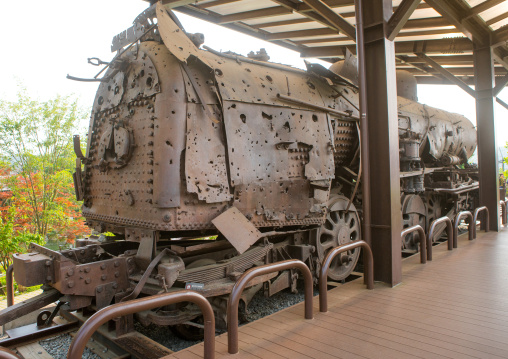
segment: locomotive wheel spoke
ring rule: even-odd
[[[358,215],[353,205],[349,211],[338,210],[330,211],[327,215],[324,223],[319,230],[317,248],[317,254],[321,262],[331,249],[354,240],[361,238],[360,231],[360,223]],[[355,268],[360,252],[357,248],[356,250],[345,252],[335,258],[330,267],[328,275],[330,279],[338,281],[345,279]],[[342,196],[338,196],[331,199],[329,203],[334,204],[341,201],[347,204],[348,199]]]

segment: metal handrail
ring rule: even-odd
[[[458,237],[458,227],[462,218],[462,217],[467,216],[469,220],[468,228],[469,236],[469,240],[473,240],[474,239],[474,235],[473,231],[475,224],[473,220],[473,216],[471,212],[469,211],[462,211],[457,214],[455,218],[454,225],[454,232],[453,247],[457,249]]]
[[[69,359],[81,359],[85,347],[92,334],[102,325],[112,319],[139,312],[169,305],[181,302],[192,302],[201,308],[204,318],[204,359],[213,359],[215,356],[215,319],[212,307],[206,298],[202,295],[196,292],[188,290],[181,290],[183,291],[172,292],[151,296],[114,304],[100,310],[90,317],[82,326],[76,334],[70,346],[67,357]]]
[[[500,203],[502,209],[501,214],[502,214],[501,216],[502,224],[505,225],[506,225],[507,221],[507,208],[506,201],[501,200]]]
[[[313,319],[313,304],[312,300],[313,288],[313,280],[311,272],[305,263],[299,260],[292,259],[252,268],[242,274],[234,286],[232,290],[228,301],[227,310],[228,349],[229,354],[234,354],[238,353],[238,308],[241,295],[244,289],[253,278],[263,275],[284,270],[297,268],[302,272],[304,279],[304,283],[305,319]]]
[[[430,262],[432,259],[432,240],[436,226],[441,223],[446,222],[446,226],[448,245],[448,250],[453,250],[453,244],[454,238],[453,225],[451,219],[445,216],[437,219],[432,222],[430,228],[427,238],[427,258]]]
[[[0,345],[0,359],[19,359],[21,358],[12,351],[4,347],[1,347]]]
[[[486,211],[486,216],[484,217],[485,221],[485,223],[483,223],[483,219],[481,222],[482,225],[485,224],[485,233],[489,231],[489,211],[487,207],[486,206],[482,206],[475,209],[473,219],[473,238],[476,238],[476,223],[478,216],[479,212]]]
[[[374,289],[373,261],[373,257],[371,248],[364,240],[356,240],[346,244],[336,247],[329,252],[325,258],[321,267],[319,282],[319,300],[320,312],[327,312],[327,280],[329,268],[334,258],[341,253],[360,247],[364,248],[364,274],[366,281],[367,289]]]
[[[11,264],[8,268],[6,272],[6,288],[7,294],[6,292],[7,302],[7,306],[9,307],[13,305],[14,303],[14,294],[13,273],[13,265]]]
[[[414,225],[414,226],[404,229],[401,233],[401,239],[402,239],[407,235],[413,232],[418,232],[420,240],[420,250],[421,264],[425,264],[427,260],[427,256],[426,245],[429,245],[428,244],[426,240],[426,236],[423,228],[419,225]]]

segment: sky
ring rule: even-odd
[[[3,46],[0,56],[0,99],[14,100],[20,83],[27,88],[29,94],[44,101],[58,94],[65,95],[74,94],[84,108],[91,108],[98,84],[78,82],[66,79],[67,74],[78,77],[91,78],[99,71],[98,67],[87,64],[87,57],[98,57],[107,62],[115,55],[110,51],[111,39],[117,34],[131,26],[135,17],[147,7],[147,2],[140,0],[95,0],[79,1],[49,0],[43,1],[28,0],[24,1],[2,1],[0,8],[0,30]],[[265,48],[272,61],[304,68],[304,64],[298,53],[182,14],[176,13],[186,31],[204,33],[206,45],[216,50],[231,51],[244,55],[250,52]],[[475,123],[476,116],[474,99],[456,86],[446,85],[418,85],[418,98],[420,102],[452,112],[463,114]],[[497,142],[498,146],[504,146],[508,141],[508,111],[496,103]],[[504,89],[499,96],[508,103],[508,90]]]

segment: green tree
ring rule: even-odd
[[[76,100],[69,97],[58,96],[47,101],[40,101],[32,99],[26,94],[26,90],[21,89],[15,102],[0,101],[0,154],[4,163],[8,163],[11,169],[10,175],[4,178],[4,186],[8,186],[13,195],[9,205],[15,208],[13,223],[15,235],[26,233],[37,234],[44,238],[52,237],[56,238],[68,236],[73,237],[76,231],[85,230],[84,224],[79,213],[79,204],[74,200],[72,175],[75,158],[73,151],[72,139],[80,120],[86,116],[79,108]]]
[[[43,244],[44,241],[42,237],[38,234],[31,233],[27,231],[19,231],[17,234],[14,228],[13,216],[14,214],[14,208],[10,208],[9,212],[5,218],[0,218],[0,264],[5,272],[12,263],[12,255],[16,253],[22,253],[27,251],[28,245],[32,242],[39,244]]]

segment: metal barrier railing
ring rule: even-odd
[[[422,264],[425,264],[427,260],[427,254],[426,245],[428,245],[426,240],[426,236],[424,231],[422,227],[419,225],[414,225],[414,226],[406,228],[401,233],[401,239],[402,239],[407,235],[414,232],[418,232],[420,241],[420,255],[421,259],[420,259]]]
[[[501,200],[500,202],[501,208],[501,216],[502,224],[505,225],[506,225],[507,221],[507,205],[506,201]]]
[[[67,357],[69,359],[81,359],[83,352],[88,341],[94,332],[102,325],[112,319],[139,312],[169,305],[181,302],[191,302],[197,305],[202,311],[204,318],[204,359],[213,359],[215,356],[215,319],[212,307],[206,298],[197,292],[186,290],[181,291],[165,293],[124,302],[114,304],[100,310],[93,315],[84,323],[76,334],[70,346]]]
[[[486,216],[484,217],[485,221],[485,223],[482,219],[481,224],[481,225],[485,224],[485,228],[485,232],[489,232],[489,211],[487,207],[486,206],[482,206],[475,209],[473,219],[473,238],[476,238],[477,233],[476,226],[477,219],[480,212],[484,211],[486,212]]]
[[[438,224],[445,222],[447,227],[446,226],[448,245],[448,250],[453,250],[453,244],[454,238],[453,225],[451,219],[445,216],[437,219],[432,222],[430,228],[427,238],[427,258],[430,262],[432,259],[432,241],[434,234],[435,229]]]
[[[341,253],[360,247],[364,248],[364,274],[368,290],[374,288],[373,262],[373,257],[371,248],[364,240],[356,240],[346,244],[336,247],[330,251],[324,260],[320,270],[319,287],[319,300],[320,312],[327,312],[327,280],[329,268],[334,258]]]
[[[252,268],[243,273],[236,283],[232,290],[228,301],[227,312],[228,350],[230,354],[238,354],[238,307],[242,292],[249,282],[255,277],[263,275],[290,269],[299,269],[303,275],[305,288],[304,290],[305,312],[305,319],[313,319],[313,304],[312,300],[313,288],[313,280],[311,272],[305,263],[299,260],[293,259]]]
[[[12,351],[6,348],[0,346],[0,359],[19,359],[21,358]]]
[[[14,303],[14,293],[13,272],[13,265],[10,265],[7,270],[6,273],[6,288],[7,306],[9,307],[13,305]]]
[[[474,238],[474,230],[475,224],[473,220],[473,216],[470,211],[463,211],[458,213],[455,217],[454,226],[454,232],[453,247],[457,249],[458,237],[458,227],[462,218],[465,216],[469,219],[468,229],[469,235],[469,240],[473,240]]]

